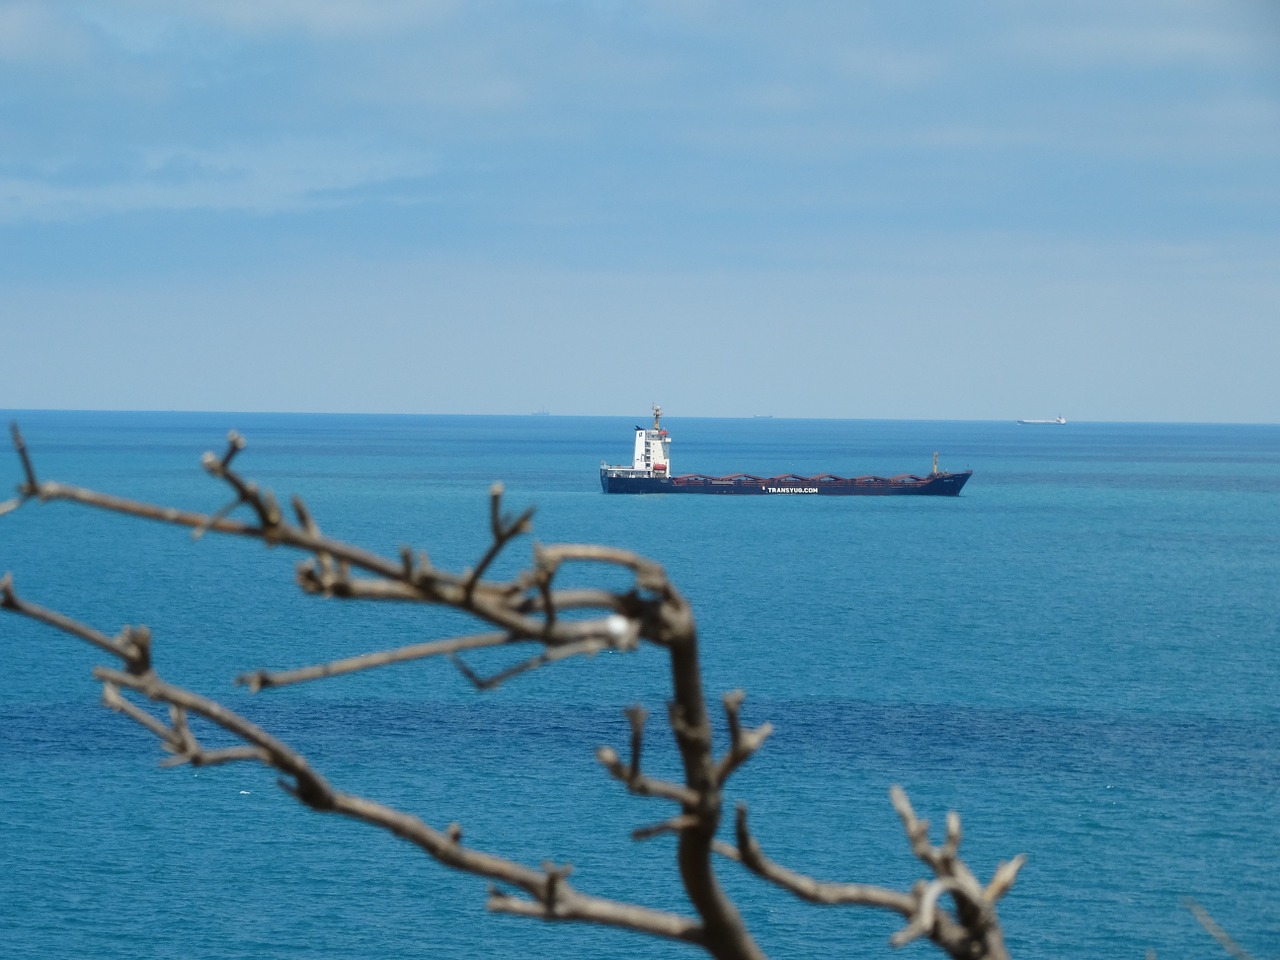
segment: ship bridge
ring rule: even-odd
[[[671,442],[668,432],[660,427],[661,408],[654,404],[653,409],[653,428],[636,427],[635,443],[632,467],[634,471],[660,476],[671,476],[670,446]]]

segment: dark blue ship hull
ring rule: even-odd
[[[612,475],[606,467],[601,469],[601,483],[604,493],[632,494],[768,495],[875,496],[913,495],[918,496],[957,496],[973,472],[938,473],[925,476],[905,475],[886,478],[872,476],[849,478],[826,475],[803,477],[793,475],[765,478],[742,474],[722,477],[688,475],[669,477]]]

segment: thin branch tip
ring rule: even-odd
[[[266,687],[271,685],[269,674],[262,670],[258,670],[238,675],[233,681],[235,685],[244,687],[250,694],[256,694]]]
[[[233,429],[228,432],[227,439],[228,447],[221,461],[221,466],[223,470],[227,469],[232,461],[238,453],[244,449],[247,443],[244,437]]]
[[[25,482],[19,488],[20,495],[25,498],[36,495],[39,489],[39,485],[30,455],[20,429],[16,421],[11,421],[10,427],[11,437],[15,450],[18,454],[23,467]]]
[[[616,750],[611,747],[606,746],[602,746],[597,748],[595,755],[598,762],[603,766],[610,767],[620,763],[620,759]]]

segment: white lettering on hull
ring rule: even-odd
[[[762,487],[762,490],[771,494],[816,494],[820,491],[815,487]]]

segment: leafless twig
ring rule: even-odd
[[[923,936],[957,960],[1005,960],[1008,956],[995,910],[995,902],[1009,890],[1025,858],[1020,856],[998,868],[992,882],[984,889],[957,855],[960,841],[959,817],[949,814],[946,840],[937,848],[928,841],[928,822],[917,819],[903,790],[896,786],[891,789],[891,799],[902,820],[914,852],[934,873],[933,879],[919,882],[908,894],[857,883],[824,883],[783,867],[766,857],[749,829],[746,806],[739,804],[736,821],[737,847],[717,842],[715,851],[741,863],[758,876],[806,900],[817,904],[866,906],[896,912],[908,921],[891,939],[893,946],[902,946]],[[938,900],[945,892],[956,904],[955,918],[938,909]]]
[[[1182,902],[1184,907],[1189,910],[1200,924],[1228,954],[1238,960],[1253,960],[1252,956],[1243,948],[1219,925],[1205,908],[1191,898],[1184,898]]]

